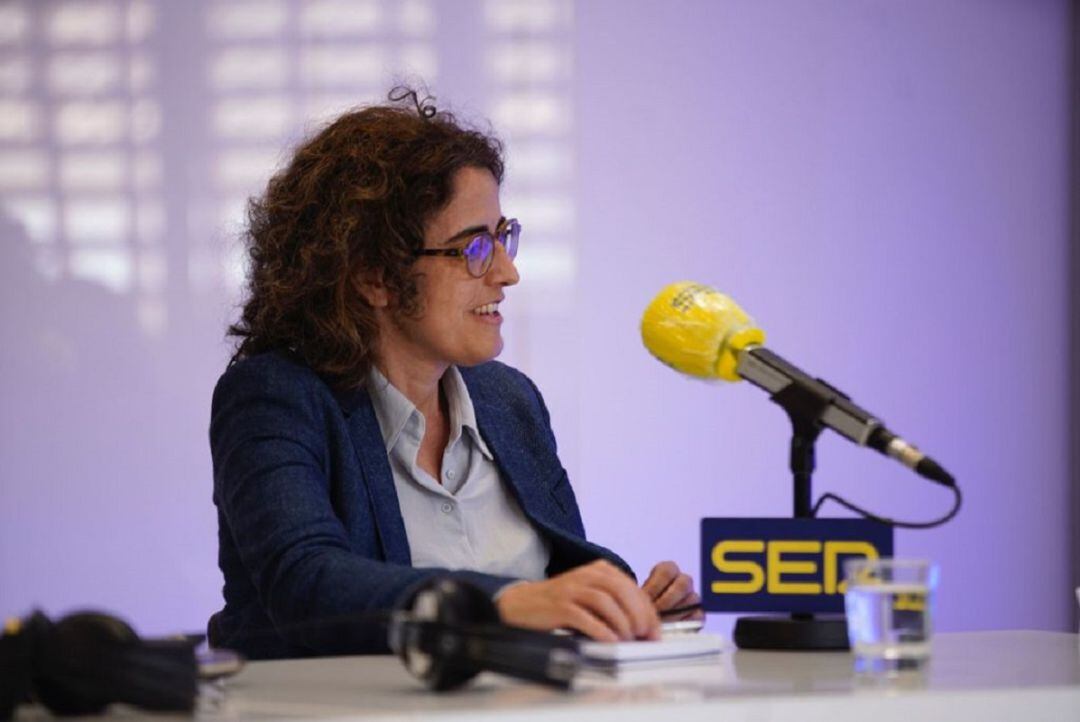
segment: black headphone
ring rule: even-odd
[[[447,577],[427,581],[408,593],[391,618],[388,633],[389,645],[403,662],[407,670],[433,690],[444,691],[461,687],[481,671],[487,670],[564,689],[568,688],[581,665],[578,642],[571,637],[508,626],[501,623],[496,607],[487,594],[475,586]]]
[[[194,709],[197,691],[197,670],[193,643],[189,641],[142,641],[127,624],[112,616],[90,612],[72,614],[54,623],[39,611],[25,619],[8,621],[0,641],[0,720],[10,719],[18,705],[25,701],[38,701],[58,715],[87,715],[100,713],[112,702],[121,702],[152,710],[189,712]]]
[[[140,640],[130,626],[113,616],[90,612],[76,613],[54,623],[39,611],[26,619],[9,621],[0,640],[0,720],[10,720],[17,706],[26,701],[40,702],[57,715],[88,715],[101,713],[110,703],[119,702],[157,711],[194,711],[199,673],[193,642],[184,640]],[[388,643],[410,672],[433,690],[444,691],[461,687],[480,672],[486,670],[566,689],[582,665],[577,642],[574,638],[503,625],[488,594],[473,585],[447,577],[435,577],[410,590],[391,615],[388,627]]]

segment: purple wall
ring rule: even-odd
[[[944,568],[938,620],[942,629],[1063,628],[1070,616],[1068,477],[1066,465],[1067,29],[1065,3],[670,3],[641,5],[628,14],[621,2],[584,3],[579,12],[583,314],[582,398],[555,417],[581,413],[583,456],[575,477],[595,535],[623,549],[636,566],[666,554],[695,569],[698,517],[790,514],[791,486],[786,470],[787,419],[754,388],[709,385],[680,378],[641,352],[636,330],[642,307],[663,284],[686,278],[707,282],[732,294],[768,332],[771,347],[834,383],[953,469],[968,496],[960,518],[937,531],[897,531],[898,554],[933,558]],[[897,518],[931,519],[948,509],[949,495],[877,457],[832,436],[820,441],[816,491],[832,490]]]
[[[571,249],[570,265],[523,268],[523,285],[510,293],[507,361],[524,367],[544,391],[591,536],[622,552],[640,573],[669,556],[697,573],[698,520],[703,516],[782,516],[790,513],[786,419],[755,388],[690,382],[652,360],[639,344],[638,319],[650,297],[671,280],[698,279],[732,294],[769,333],[770,347],[839,386],[954,470],[967,495],[960,518],[939,530],[897,533],[899,554],[934,558],[943,565],[939,629],[1066,628],[1071,610],[1067,426],[1067,2],[643,2],[555,0],[543,6],[563,14],[567,64],[554,88],[570,114],[558,137],[575,152],[558,190],[571,198],[521,213],[535,249]],[[174,69],[160,76],[161,126],[164,279],[155,297],[141,283],[118,291],[79,276],[74,262],[49,267],[48,231],[17,173],[0,173],[0,240],[0,615],[92,605],[118,611],[146,632],[198,629],[220,601],[206,431],[210,390],[229,353],[221,335],[237,299],[232,285],[200,272],[210,260],[235,255],[235,234],[203,220],[228,199],[212,193],[214,139],[199,130],[211,103],[174,61],[200,44],[179,41],[205,26],[168,3],[152,3],[170,33],[140,41]],[[874,455],[829,436],[821,440],[816,485],[898,518],[929,519],[946,510],[950,496]],[[438,69],[432,88],[461,108],[508,119],[492,101],[502,86],[453,40],[498,13],[479,1],[432,6]],[[538,221],[538,208],[570,209],[561,247]],[[9,82],[0,103],[37,96],[45,71],[20,90]],[[13,3],[30,17],[27,33],[47,21],[32,3]],[[56,231],[59,252],[74,254],[82,242]],[[138,260],[149,257],[140,235],[127,246]],[[301,112],[286,123],[290,138],[308,121]],[[0,144],[0,171],[12,167],[6,140]],[[155,298],[165,305],[166,320],[156,323]],[[513,131],[509,153],[527,147]],[[512,189],[526,199],[534,179]]]

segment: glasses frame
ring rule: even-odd
[[[429,256],[460,257],[465,261],[467,270],[474,278],[483,277],[490,269],[493,263],[496,243],[501,244],[511,260],[515,259],[522,225],[514,218],[501,218],[494,232],[467,230],[448,239],[443,243],[450,244],[461,238],[469,239],[459,248],[424,248],[414,251],[414,256]],[[481,251],[480,261],[481,265],[479,272],[474,270],[468,248],[478,243],[484,244],[486,240],[488,251]]]

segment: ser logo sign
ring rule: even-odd
[[[892,528],[884,524],[860,519],[834,519],[715,518],[702,520],[701,574],[704,609],[716,612],[771,611],[782,612],[843,612],[843,562],[851,558],[874,558],[892,556],[893,548]]]

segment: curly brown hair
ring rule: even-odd
[[[232,361],[267,351],[286,351],[296,356],[338,388],[361,387],[372,364],[378,330],[374,312],[359,290],[363,278],[379,278],[391,293],[397,312],[414,316],[423,312],[417,291],[414,252],[423,246],[423,229],[432,216],[450,202],[453,176],[464,167],[488,169],[501,184],[504,169],[501,143],[489,133],[463,126],[451,113],[436,111],[432,99],[407,88],[395,88],[388,96],[390,103],[347,112],[299,147],[286,167],[272,177],[263,196],[249,200],[247,241],[250,264],[246,299],[240,320],[229,328],[228,335],[240,338]]]

